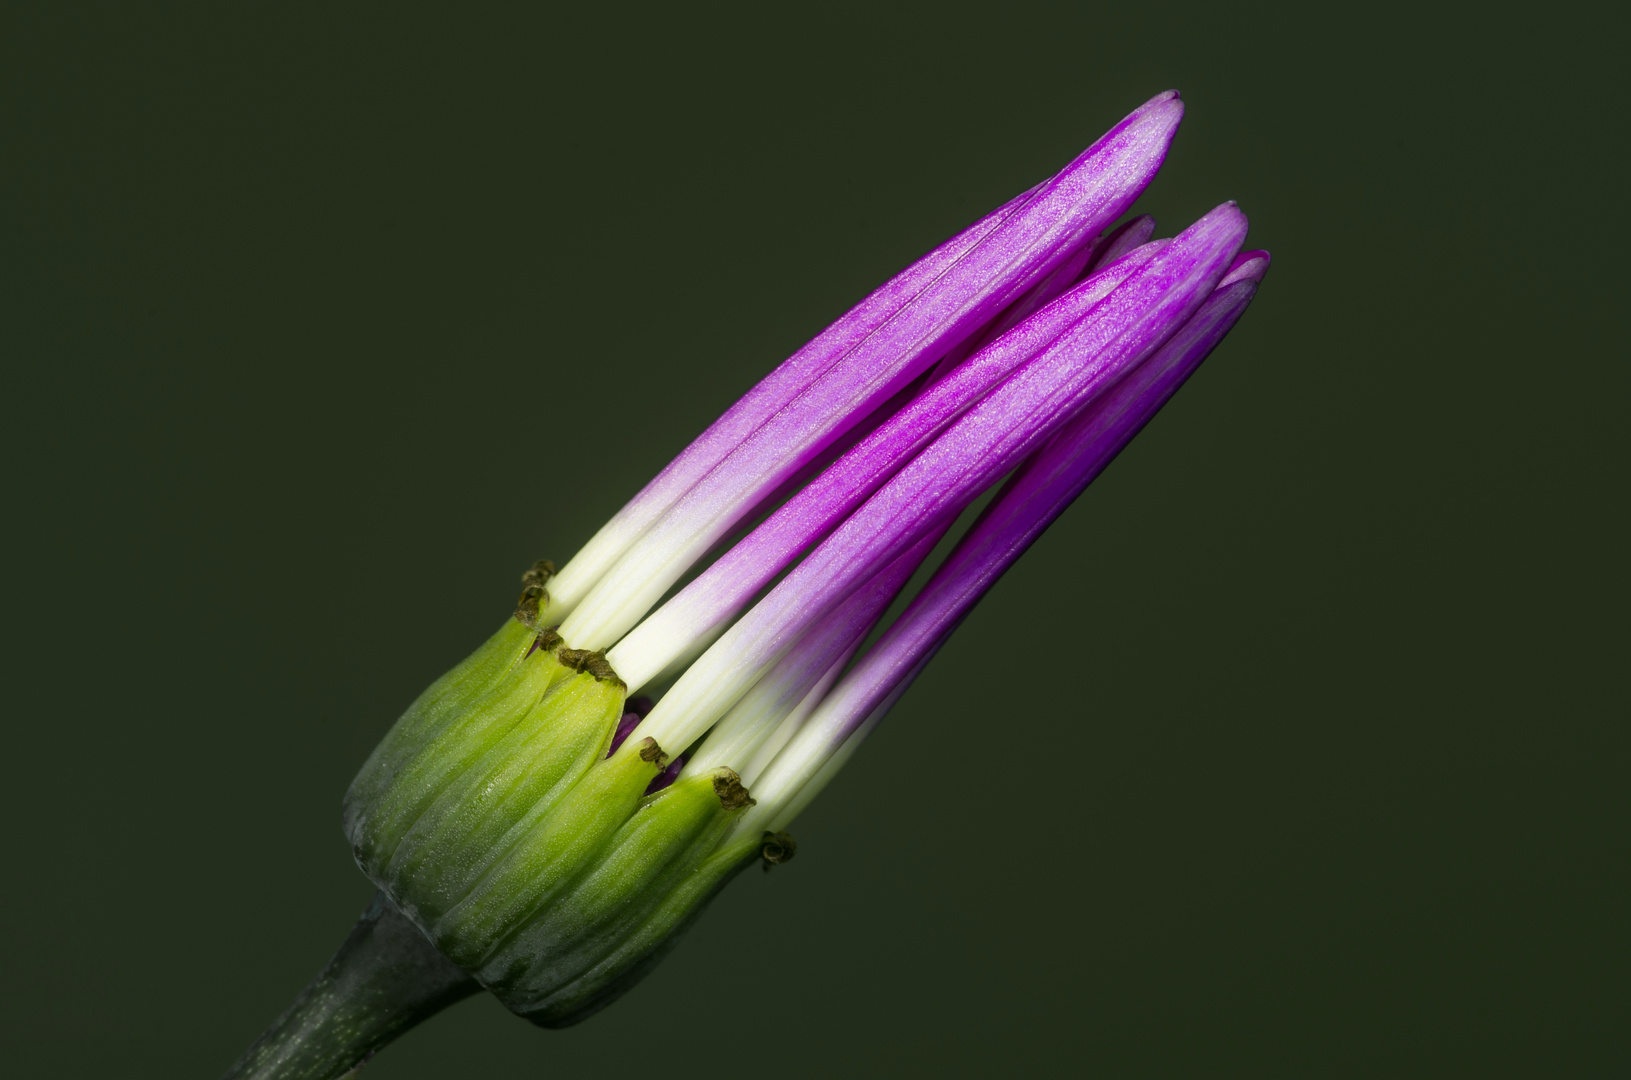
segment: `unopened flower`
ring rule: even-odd
[[[1226,202],[1170,240],[1151,240],[1153,221],[1143,217],[1107,233],[1158,170],[1183,111],[1174,92],[1139,108],[1057,175],[982,219],[893,278],[765,378],[617,514],[561,571],[542,561],[528,572],[514,618],[414,703],[376,748],[347,792],[343,821],[357,859],[383,896],[317,987],[337,988],[347,972],[358,989],[305,998],[246,1057],[237,1076],[335,1076],[410,1022],[480,984],[519,1014],[548,1027],[576,1022],[615,999],[655,964],[719,889],[749,864],[786,862],[796,848],[786,829],[884,715],[991,584],[1145,424],[1240,317],[1268,266],[1266,252],[1241,253],[1247,219]],[[965,508],[1005,475],[1008,481],[902,614],[857,658],[885,611]],[[658,600],[746,521],[764,519],[654,612]],[[355,943],[390,935],[404,943],[393,958]],[[629,696],[673,680],[654,705]]]

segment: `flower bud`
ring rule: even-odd
[[[721,767],[648,791],[670,759],[649,736],[612,746],[624,715],[625,688],[600,654],[569,650],[548,630],[522,651],[519,636],[508,627],[442,681],[458,688],[483,685],[487,693],[454,717],[457,689],[435,699],[441,715],[416,706],[393,728],[389,761],[360,775],[346,807],[358,863],[444,955],[472,974],[516,1012],[546,1027],[573,1023],[617,998],[651,968],[722,885],[761,854],[762,840],[729,836],[751,798],[734,771]],[[518,705],[530,695],[538,699],[523,712]],[[394,781],[380,782],[394,763]]]
[[[555,567],[542,560],[526,573],[514,618],[411,705],[370,756],[345,796],[343,825],[359,865],[383,892],[333,963],[246,1055],[233,1075],[330,1080],[354,1068],[398,1032],[482,984],[520,1015],[546,1028],[573,1024],[617,999],[658,963],[720,889],[753,861],[786,862],[796,847],[782,831],[878,723],[985,591],[1154,414],[1239,317],[1269,266],[1267,252],[1239,253],[1248,222],[1232,202],[1220,206],[1172,240],[1152,241],[1149,217],[1092,239],[1127,208],[1158,168],[1184,109],[1174,91],[1150,100],[1059,173],[907,268],[765,379],[596,534],[547,591]],[[915,598],[868,649],[861,648],[888,606],[964,509],[1007,472],[1013,475]],[[646,613],[709,551],[757,513],[764,520],[648,618]],[[671,676],[677,679],[659,702],[627,695]]]

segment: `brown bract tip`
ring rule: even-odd
[[[558,662],[575,671],[591,675],[598,681],[611,681],[621,685],[621,681],[612,667],[606,660],[606,649],[592,651],[571,649],[558,646],[554,650]]]
[[[716,770],[713,777],[714,792],[719,799],[723,808],[728,811],[738,810],[747,806],[756,805],[756,800],[751,797],[746,788],[742,785],[740,776],[733,770],[723,767]]]
[[[535,628],[541,611],[548,603],[548,592],[540,585],[529,585],[523,590],[513,616],[526,627]]]
[[[779,865],[792,859],[797,852],[797,844],[790,834],[783,832],[767,832],[764,835],[761,851],[761,855],[767,873],[773,865]]]
[[[548,605],[549,597],[544,585],[555,572],[554,563],[541,559],[522,575],[523,590],[513,616],[526,627],[535,628],[542,609]]]
[[[642,739],[638,745],[638,754],[642,761],[653,763],[661,770],[669,761],[667,753],[663,752],[656,740],[648,736]]]
[[[556,572],[555,564],[551,561],[546,559],[539,559],[521,576],[521,581],[524,587],[543,586]]]

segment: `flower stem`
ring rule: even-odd
[[[395,1037],[449,1005],[479,991],[479,984],[447,958],[379,891],[332,959],[292,1004],[233,1065],[222,1080],[332,1080],[349,1074]]]

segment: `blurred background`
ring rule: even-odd
[[[1140,203],[1170,236],[1219,201],[1237,199],[1276,263],[1254,307],[1196,378],[985,601],[840,778],[797,823],[798,860],[736,881],[659,971],[611,1010],[565,1032],[536,1031],[484,996],[453,1007],[379,1055],[368,1080],[469,1076],[1295,1076],[1614,1075],[1628,1060],[1625,342],[1623,12],[1615,7],[997,4],[724,7],[39,5],[6,13],[0,89],[0,355],[4,355],[6,858],[0,1025],[8,1071],[31,1076],[217,1077],[323,964],[371,895],[338,830],[339,797],[399,710],[506,618],[533,558],[563,559],[743,390],[876,284],[975,217],[1056,170],[1140,101],[1177,86],[1190,110],[1165,169]]]

